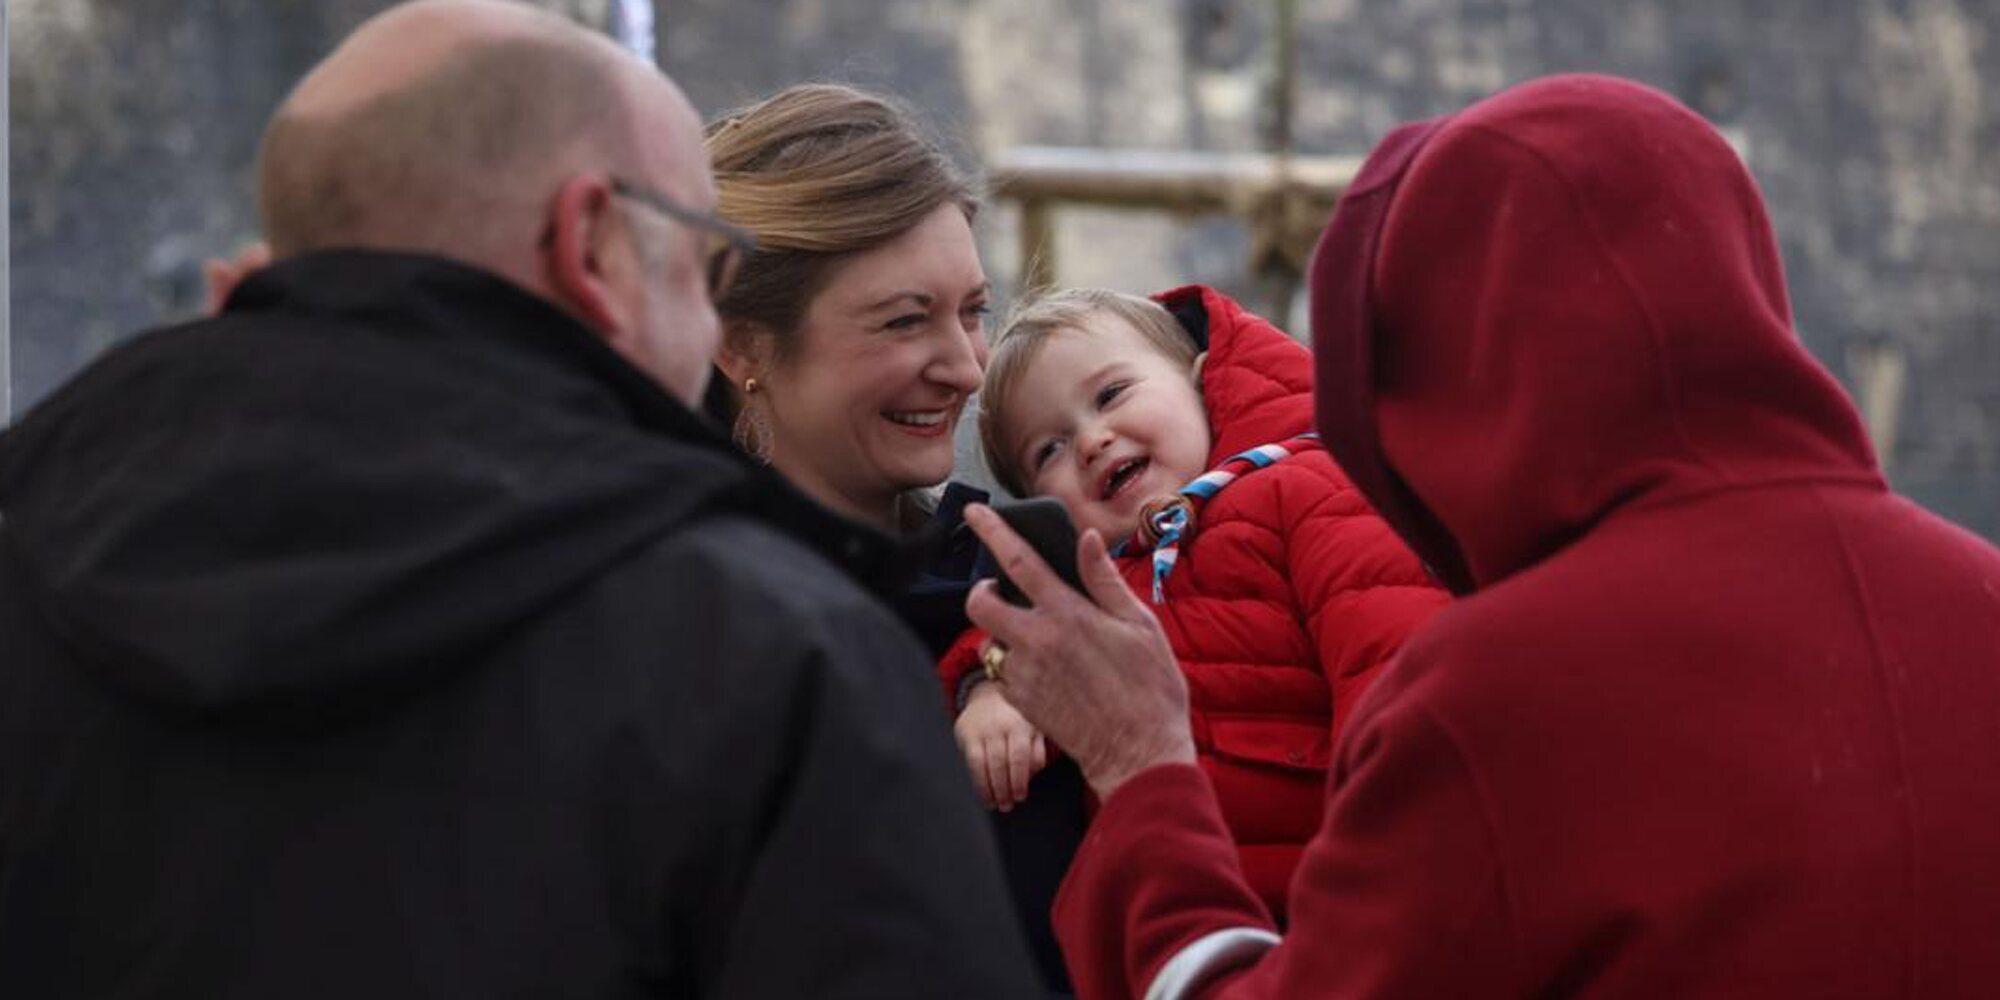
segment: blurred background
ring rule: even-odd
[[[1674,93],[1724,130],[1766,190],[1782,246],[1802,337],[1856,397],[1898,488],[1993,540],[2000,533],[2000,0],[741,0],[533,0],[652,53],[711,116],[795,81],[836,80],[891,91],[918,107],[970,166],[994,173],[998,197],[979,223],[988,268],[1005,300],[1024,279],[1023,236],[1040,241],[1049,277],[1143,292],[1193,280],[1219,285],[1304,330],[1290,278],[1342,172],[1395,122],[1453,110],[1513,81],[1564,70],[1627,75]],[[19,414],[119,337],[199,309],[202,260],[254,240],[253,161],[262,123],[290,83],[347,31],[390,0],[9,0],[11,338],[11,411]]]

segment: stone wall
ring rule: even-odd
[[[2000,537],[2000,261],[2000,7],[1988,0],[1853,0],[1849,2],[1666,0],[1500,2],[1465,0],[1386,3],[1305,3],[1301,64],[1312,77],[1300,106],[1299,143],[1309,149],[1352,149],[1396,120],[1449,109],[1506,83],[1552,71],[1587,70],[1628,75],[1673,92],[1721,125],[1736,142],[1767,194],[1788,270],[1799,328],[1807,343],[1856,393],[1898,488],[1990,537]]]
[[[1676,93],[1724,127],[1765,187],[1787,259],[1801,331],[1809,346],[1858,394],[1900,488],[1990,537],[2000,538],[2000,167],[2000,8],[1991,0],[1623,0],[1301,0],[1296,148],[1309,153],[1359,153],[1394,122],[1453,109],[1511,81],[1566,69],[1624,73]],[[11,0],[13,359],[16,409],[27,406],[105,345],[140,327],[189,314],[199,297],[199,261],[251,238],[251,163],[260,124],[291,80],[380,0]],[[658,57],[704,111],[717,112],[799,79],[839,79],[898,92],[927,112],[974,163],[1021,143],[1253,150],[1266,126],[1271,0],[657,0]],[[1063,279],[1143,290],[1189,279],[1242,289],[1243,234],[1230,222],[1107,212],[1068,212],[1057,229]],[[996,205],[982,223],[989,267],[1004,285],[1014,275],[1014,214]],[[591,24],[604,25],[611,0],[541,0]]]
[[[24,410],[104,347],[145,326],[189,316],[201,303],[201,260],[226,253],[255,239],[254,158],[263,123],[294,81],[337,40],[365,18],[391,4],[378,0],[10,0],[7,12],[10,26],[11,146],[12,354],[15,410]],[[609,0],[546,0],[539,4],[600,24]]]

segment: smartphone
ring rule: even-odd
[[[1030,544],[1041,558],[1065,583],[1079,591],[1083,591],[1076,561],[1078,534],[1064,506],[1054,498],[1040,497],[1009,503],[994,504],[993,509],[1012,529]],[[1028,607],[1032,602],[1003,571],[998,575],[998,588],[1002,598],[1017,606]]]

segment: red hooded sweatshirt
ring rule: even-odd
[[[1286,890],[1304,847],[1319,826],[1335,736],[1369,682],[1423,621],[1446,603],[1446,595],[1322,449],[1313,448],[1240,476],[1201,507],[1155,611],[1189,682],[1192,729],[1201,766],[1213,782],[1246,878],[1272,912],[1283,919]],[[1200,387],[1211,431],[1210,468],[1247,449],[1289,440],[1313,427],[1313,356],[1292,338],[1212,288],[1188,285],[1156,296],[1206,349]],[[972,628],[939,661],[946,692],[956,692],[964,675],[975,668],[983,631]],[[1150,547],[1116,560],[1133,593],[1150,598],[1154,573]]]
[[[1277,942],[1239,874],[1204,774],[1178,765],[1144,771],[1104,803],[1057,902],[1055,923],[1083,997],[1124,997],[1159,983],[1214,997],[1726,996],[1994,997],[2000,984],[2000,551],[1888,491],[1851,403],[1795,338],[1774,239],[1758,191],[1737,156],[1707,124],[1662,94],[1615,79],[1565,76],[1518,86],[1453,117],[1393,132],[1370,158],[1322,239],[1312,278],[1321,429],[1345,470],[1462,599],[1432,619],[1374,684],[1338,744],[1328,811],[1291,887],[1289,931]]]

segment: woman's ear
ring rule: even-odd
[[[610,189],[598,178],[580,175],[572,177],[560,187],[548,211],[542,247],[546,280],[554,298],[617,349],[627,336],[632,323],[618,271],[607,266],[605,250],[615,214]]]
[[[768,379],[775,359],[776,336],[764,327],[738,320],[733,322],[725,321],[723,335],[715,357],[715,366],[727,386],[720,391],[729,399],[726,406],[711,406],[711,411],[723,421],[737,447],[760,463],[770,465],[774,438],[770,404],[755,402],[761,398],[768,401],[770,394],[760,383]]]
[[[1189,371],[1190,379],[1199,390],[1202,382],[1202,376],[1208,352],[1204,351],[1197,354],[1191,363]]]
[[[767,379],[776,336],[758,325],[741,321],[726,321],[715,361],[716,367],[739,393],[748,379]]]

